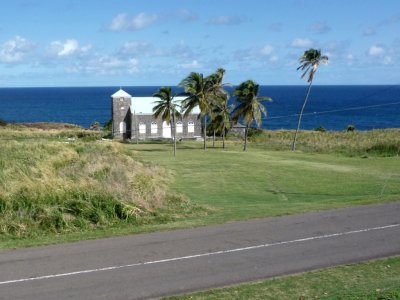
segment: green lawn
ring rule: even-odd
[[[205,151],[201,149],[202,142],[185,142],[178,145],[177,158],[172,157],[172,146],[168,144],[135,144],[125,146],[134,151],[134,157],[147,164],[162,166],[173,173],[174,181],[170,188],[189,197],[194,203],[211,207],[215,211],[202,219],[203,224],[272,216],[276,216],[364,204],[400,199],[400,157],[349,157],[338,154],[319,154],[285,151],[266,150],[251,146],[249,151],[243,153],[241,144],[230,143],[227,149],[209,148]]]
[[[400,257],[393,257],[391,258],[378,260],[370,262],[332,268],[304,273],[292,276],[277,278],[260,282],[250,283],[186,295],[167,298],[171,300],[176,299],[274,299],[302,299],[344,299],[353,300],[357,299],[370,300],[400,300]]]

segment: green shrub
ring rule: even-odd
[[[313,130],[320,132],[326,132],[326,129],[322,126],[320,126],[318,127]]]
[[[349,124],[346,129],[346,132],[352,132],[356,130],[354,129],[356,129],[354,125],[350,124]]]
[[[374,145],[367,149],[366,151],[368,154],[372,154],[378,156],[386,156],[384,157],[398,156],[400,152],[400,142],[396,143],[388,143],[390,142],[382,143],[382,142]]]

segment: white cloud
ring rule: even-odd
[[[305,38],[295,38],[291,43],[290,45],[293,47],[298,48],[308,48],[313,46],[314,44],[314,43],[311,39]]]
[[[272,56],[271,56],[269,60],[270,62],[274,62],[278,61],[279,57],[278,59],[278,56],[274,55]]]
[[[331,30],[331,27],[324,22],[315,22],[317,23],[313,23],[310,27],[310,29],[314,32],[318,34],[322,34],[327,32]]]
[[[390,65],[394,63],[394,61],[392,57],[388,55],[389,56],[385,56],[383,60],[383,64],[386,65]]]
[[[158,19],[158,16],[154,14],[153,15],[149,15],[142,12],[143,13],[140,13],[134,17],[130,17],[126,14],[125,13],[119,14],[114,18],[108,28],[112,31],[136,30],[142,29],[151,25]]]
[[[214,18],[209,19],[208,24],[213,25],[237,25],[244,22],[243,18],[242,18],[238,16],[219,16]]]
[[[68,39],[65,41],[53,41],[50,46],[50,53],[53,55],[60,57],[66,57],[71,56],[77,54],[83,54],[87,52],[91,49],[91,45],[88,45],[80,47],[78,41],[74,39]]]
[[[371,56],[383,56],[385,53],[386,52],[384,48],[380,46],[374,45],[369,48],[368,53]]]
[[[268,45],[266,45],[262,48],[260,52],[261,52],[262,55],[264,55],[268,56],[272,54],[274,50],[274,48],[270,45],[266,44]]]
[[[380,62],[384,65],[391,65],[395,63],[395,57],[392,55],[396,56],[396,51],[392,48],[385,48],[384,46],[376,45],[372,45],[367,52],[370,57]]]
[[[200,64],[197,60],[194,60],[190,63],[178,64],[178,67],[181,69],[196,69],[201,68],[204,66]]]
[[[134,73],[138,72],[138,64],[139,64],[138,60],[134,58],[122,59],[115,57],[107,56],[103,56],[91,60],[84,66],[84,70],[89,73],[104,74],[129,73]]]
[[[15,38],[4,43],[0,49],[0,61],[6,63],[17,63],[22,61],[26,55],[27,54],[34,48],[34,44],[22,37],[18,36],[15,37]]]
[[[142,41],[131,41],[124,43],[124,44],[118,51],[119,55],[120,54],[126,55],[127,54],[131,56],[134,55],[144,55],[146,56],[151,54],[150,52],[153,47],[152,46],[152,45],[146,42]]]
[[[181,9],[176,12],[177,17],[186,22],[189,22],[194,21],[198,19],[197,15],[193,12],[187,9]]]

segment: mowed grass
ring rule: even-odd
[[[149,144],[127,145],[126,147],[134,152],[135,157],[146,164],[161,166],[173,173],[174,180],[171,187],[174,191],[184,194],[196,204],[208,206],[214,209],[213,213],[203,217],[202,222],[205,224],[272,216],[277,216],[387,201],[400,199],[400,158],[396,156],[389,157],[371,156],[358,156],[351,157],[334,153],[329,154],[267,150],[254,143],[250,145],[249,151],[243,152],[241,143],[235,142],[228,143],[227,148],[210,148],[202,151],[202,142],[185,142],[178,144],[177,158],[172,157],[172,144]]]
[[[378,260],[370,262],[344,266],[309,272],[292,276],[277,278],[264,281],[245,284],[202,292],[167,298],[171,300],[176,299],[246,299],[289,299],[298,299],[302,300],[311,299],[342,299],[353,300],[357,299],[370,300],[400,300],[400,257],[393,257],[391,258]]]

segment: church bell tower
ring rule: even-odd
[[[121,89],[112,95],[111,94],[112,102],[112,134],[113,138],[119,138],[123,140],[131,138],[132,118],[130,109],[132,96],[123,90]]]

